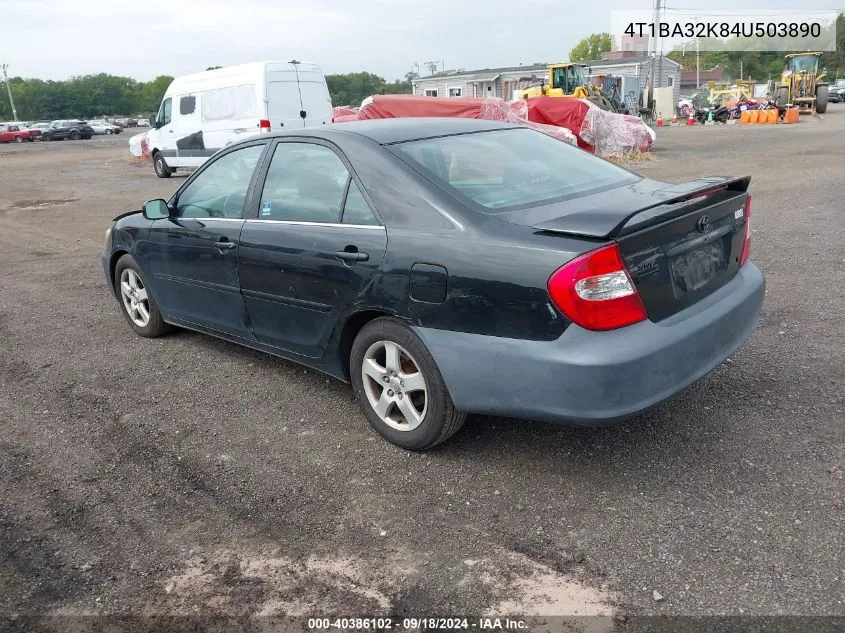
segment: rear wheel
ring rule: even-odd
[[[111,129],[107,129],[106,132],[107,135],[109,135],[113,134],[113,131]]]
[[[166,162],[160,152],[156,151],[153,155],[154,168],[156,175],[160,178],[169,178],[172,174],[172,170],[168,167]]]
[[[353,390],[370,423],[380,435],[392,443],[409,450],[426,450],[448,439],[458,431],[465,421],[466,414],[456,410],[433,358],[418,336],[400,321],[390,318],[379,318],[367,324],[356,337],[350,355],[350,368]]]
[[[818,114],[822,114],[826,112],[829,98],[829,86],[825,85],[818,85],[816,93],[816,111]]]
[[[72,130],[70,134],[71,139],[76,141],[81,139],[81,133],[77,130]]]
[[[22,136],[16,136],[15,138],[15,142],[20,143],[22,143],[24,140]]]

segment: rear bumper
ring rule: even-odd
[[[747,341],[755,327],[765,292],[764,275],[750,262],[742,267],[734,279],[705,299],[658,324],[648,321],[608,332],[589,331],[572,324],[558,340],[548,342],[519,340],[423,328],[414,328],[433,354],[457,408],[469,412],[589,425],[600,425],[625,419],[653,406],[677,393],[715,368]]]

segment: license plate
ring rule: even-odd
[[[721,244],[717,242],[690,251],[677,256],[671,260],[671,267],[673,283],[677,294],[692,292],[704,286],[716,276],[717,272],[725,268],[725,260],[724,251]]]

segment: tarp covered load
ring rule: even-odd
[[[527,109],[523,112],[523,107],[520,103],[515,107],[501,99],[454,98],[450,99],[409,95],[377,95],[364,100],[357,116],[357,120],[392,118],[421,117],[437,117],[466,118],[499,121],[521,124],[536,129],[573,145],[578,144],[575,135],[568,129],[557,126],[531,122],[527,115]]]
[[[147,139],[148,132],[144,131],[131,137],[129,140],[129,147],[131,155],[138,157],[149,158],[150,154]]]
[[[339,122],[353,120],[357,120],[358,111],[357,109],[343,106],[332,107],[332,122]]]
[[[604,156],[618,156],[637,151],[649,151],[655,139],[654,131],[637,117],[610,112],[602,109],[587,100],[561,97],[538,97],[525,100],[528,120],[536,123],[561,126],[571,130],[577,135],[579,147]],[[512,102],[512,107],[517,107],[517,102]]]

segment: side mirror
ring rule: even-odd
[[[149,122],[151,127],[156,127],[156,114],[152,113],[154,114],[150,114],[149,118]]]
[[[155,199],[146,202],[143,207],[143,216],[149,220],[155,220],[170,218],[170,210],[166,202],[162,199]]]

